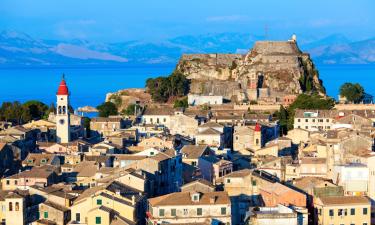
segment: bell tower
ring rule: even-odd
[[[259,123],[256,123],[254,130],[253,148],[255,150],[257,150],[261,148],[262,147],[261,126]]]
[[[66,143],[70,142],[70,128],[69,105],[69,92],[63,75],[62,81],[60,83],[57,93],[57,98],[56,119],[56,141],[59,143]]]

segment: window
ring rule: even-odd
[[[338,212],[338,216],[342,216],[343,214],[343,209],[339,209]]]
[[[227,179],[227,183],[230,183],[232,181],[229,179]]]
[[[11,202],[9,202],[9,211],[13,211],[13,203]]]
[[[10,185],[10,180],[6,180],[6,184],[9,185]]]
[[[163,122],[166,122],[166,118],[165,119],[164,117]]]
[[[308,122],[308,119],[305,119],[305,122]]]
[[[188,215],[188,209],[183,209],[183,213],[184,215]]]
[[[192,164],[192,166],[196,166],[197,164],[197,162],[193,161]]]
[[[171,216],[176,216],[176,209],[171,209]]]
[[[259,143],[259,139],[256,139],[256,145],[260,144]]]
[[[364,225],[369,225],[366,223],[366,222],[362,224]]]
[[[159,216],[164,216],[164,209],[159,209]]]
[[[221,210],[221,215],[226,215],[226,207],[222,207]]]
[[[199,200],[198,195],[194,195],[193,198],[194,201],[198,201]]]
[[[97,224],[101,224],[101,217],[96,217],[95,220],[96,225]]]
[[[256,180],[252,180],[252,186],[256,186]]]
[[[76,221],[79,222],[80,222],[80,213],[76,213]]]
[[[368,211],[368,209],[367,208],[363,208],[363,215],[367,215]]]
[[[300,122],[300,119],[298,119],[298,122]]]
[[[97,205],[102,205],[102,199],[97,199],[96,203],[97,201]]]
[[[17,179],[16,181],[15,179],[14,184],[17,185],[18,183]]]
[[[350,215],[355,215],[355,208],[351,208]]]
[[[16,202],[15,205],[15,211],[19,211],[19,202]]]
[[[197,208],[197,215],[200,216],[202,215],[202,208]]]
[[[334,215],[334,211],[335,210],[331,209],[329,211],[329,216],[333,217]]]
[[[48,219],[48,212],[46,210],[44,213],[44,218],[47,219]]]

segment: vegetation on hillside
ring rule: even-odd
[[[358,83],[345,83],[340,87],[339,92],[340,90],[340,95],[344,97],[350,102],[357,103],[361,102],[364,96],[365,92],[363,87]]]
[[[120,107],[122,103],[122,99],[119,95],[115,94],[114,94],[110,96],[109,101],[115,104],[117,106],[115,107]]]
[[[154,101],[159,102],[167,102],[170,97],[175,97],[173,96],[179,97],[184,96],[188,93],[190,81],[182,74],[182,73],[174,71],[170,76],[166,77],[149,78],[146,82],[146,86]]]
[[[141,108],[142,107],[136,104],[130,104],[124,109],[123,109],[121,113],[125,115],[131,116],[129,115],[134,115],[136,110],[139,111]]]
[[[187,108],[188,106],[188,101],[187,97],[183,97],[185,98],[175,100],[174,103],[174,108],[180,108],[178,107]]]
[[[111,115],[116,115],[118,114],[117,107],[114,103],[110,102],[105,102],[100,105],[95,108],[97,108],[99,112],[99,116],[102,117],[109,117]]]

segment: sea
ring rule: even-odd
[[[147,79],[159,76],[168,76],[174,69],[176,65],[169,65],[165,66],[140,66],[118,67],[70,67],[14,68],[0,68],[0,104],[7,101],[17,101],[24,102],[30,100],[38,100],[43,102],[48,105],[56,101],[55,95],[63,74],[68,85],[70,93],[71,105],[75,108],[85,106],[96,106],[104,102],[106,93],[128,88],[143,88]],[[316,65],[328,95],[337,98],[340,85],[346,82],[351,82],[360,83],[364,88],[367,93],[375,95],[375,65]]]

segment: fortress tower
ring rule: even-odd
[[[56,141],[59,143],[66,143],[70,142],[70,129],[69,106],[69,92],[64,77],[63,77],[61,82],[60,83],[57,93],[56,124]]]

